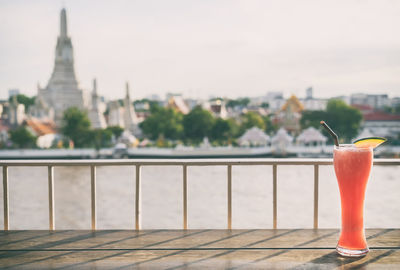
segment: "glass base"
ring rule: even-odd
[[[337,245],[336,250],[341,256],[350,257],[361,257],[366,255],[369,251],[368,246],[366,249],[356,250],[349,249],[338,246]]]

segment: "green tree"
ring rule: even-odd
[[[396,114],[400,114],[400,104],[398,104],[394,106],[385,106],[383,107],[383,111],[388,112],[386,113]]]
[[[113,133],[110,129],[106,128],[107,129],[98,129],[92,130],[88,133],[92,133],[90,135],[92,138],[93,147],[94,146],[96,150],[98,150],[103,147],[109,147],[111,144],[111,140]]]
[[[124,129],[118,126],[110,126],[105,129],[109,131],[112,133],[113,136],[114,134],[115,138],[119,138],[124,130]]]
[[[88,146],[92,144],[91,136],[93,135],[90,130],[90,121],[86,112],[82,111],[76,107],[72,107],[67,109],[64,113],[63,117],[63,121],[61,129],[62,134],[73,141],[75,147],[79,148]]]
[[[183,115],[171,108],[165,108],[156,106],[152,108],[152,112],[150,116],[140,123],[140,127],[146,136],[153,140],[157,140],[162,133],[163,138],[174,140],[181,139],[183,131],[183,127],[182,123]]]
[[[320,122],[322,120],[326,121],[331,128],[335,131],[339,137],[341,143],[348,142],[357,135],[360,128],[361,123],[362,119],[362,115],[359,110],[346,104],[343,100],[332,99],[328,101],[327,108],[325,111],[304,111],[301,118],[300,122],[302,129],[312,126],[320,129],[323,131],[324,135],[328,137],[330,142],[333,142],[330,135],[326,131],[325,129],[321,129]]]
[[[265,125],[265,129],[264,129],[266,133],[270,134],[274,133],[278,130],[278,126],[272,122],[270,116],[264,116],[263,118],[262,116]]]
[[[229,119],[225,120],[221,118],[219,118],[215,120],[210,132],[210,138],[214,141],[218,143],[220,145],[230,144],[233,140],[233,138],[237,135],[239,130],[239,126],[238,125],[234,119]]]
[[[154,100],[150,100],[150,99],[145,98],[140,100],[135,100],[133,103],[134,107],[135,106],[138,104],[144,103],[148,103],[149,105],[150,111],[151,109],[151,108],[155,107],[159,107],[159,102]],[[137,109],[135,108],[135,110],[139,110]],[[148,110],[144,110],[142,111],[146,111]]]
[[[228,100],[227,105],[225,106],[230,107],[234,107],[239,106],[244,107],[248,106],[249,102],[250,104],[250,99],[248,98],[239,98],[235,100],[234,99]]]
[[[34,148],[36,145],[36,140],[37,138],[33,135],[24,127],[19,127],[17,128],[9,131],[10,136],[10,140],[13,142],[13,146],[16,148]]]
[[[202,141],[204,137],[210,137],[211,133],[211,130],[215,120],[210,112],[201,108],[200,106],[196,106],[191,112],[184,116],[183,120],[184,134],[185,139],[190,142],[197,144]]]
[[[25,95],[22,94],[18,94],[16,97],[18,103],[23,104],[24,104],[25,107],[25,111],[28,111],[29,107],[34,104],[35,100],[35,97],[29,97]],[[9,99],[9,102],[12,102],[13,97],[12,95]]]
[[[337,134],[342,142],[348,142],[357,135],[361,125],[362,117],[361,112],[357,109],[346,104],[343,100],[332,99],[328,102],[326,111],[327,113],[327,122],[331,127]]]
[[[304,111],[302,112],[302,116],[300,120],[300,124],[302,129],[303,129],[307,128],[311,126],[318,129],[320,128],[320,122],[321,120],[328,121],[328,115],[326,111],[317,110],[315,111]]]
[[[263,118],[258,114],[254,112],[247,112],[246,114],[242,115],[241,120],[241,134],[245,132],[247,130],[253,127],[257,127],[265,131],[266,125]]]

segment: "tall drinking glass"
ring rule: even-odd
[[[365,192],[372,165],[373,157],[373,149],[369,147],[367,148],[358,148],[353,145],[342,145],[335,146],[333,155],[334,163],[334,167],[339,187],[341,200],[341,234],[336,249],[340,255],[357,257],[366,255],[369,250],[366,241],[364,231],[364,223],[363,219]]]

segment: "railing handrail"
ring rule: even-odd
[[[260,159],[248,158],[246,159],[142,159],[78,160],[0,160],[0,165],[3,169],[3,190],[4,230],[9,230],[9,201],[8,178],[8,167],[24,167],[31,166],[40,167],[44,166],[48,168],[49,219],[49,229],[54,231],[55,227],[54,169],[55,166],[85,166],[90,167],[91,181],[91,224],[92,230],[96,230],[96,166],[135,166],[135,229],[140,230],[141,200],[141,166],[182,166],[183,196],[183,228],[188,229],[187,197],[188,179],[187,168],[190,166],[227,166],[227,225],[228,229],[232,229],[232,166],[243,166],[266,165],[272,166],[273,215],[273,228],[277,229],[277,169],[278,165],[312,165],[314,168],[314,208],[313,227],[318,229],[319,183],[319,165],[333,165],[333,159],[297,159],[276,158]],[[374,159],[374,165],[400,165],[400,159]]]
[[[327,158],[318,159],[308,158],[257,158],[235,159],[205,159],[201,158],[199,159],[105,159],[100,160],[96,159],[72,160],[0,160],[0,166],[120,166],[127,165],[134,166],[138,165],[143,166],[180,166],[184,165],[191,166],[219,166],[230,165],[234,166],[247,165],[333,165],[333,158]],[[374,158],[374,165],[400,165],[400,158],[388,159]]]

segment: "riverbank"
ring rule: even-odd
[[[199,148],[189,147],[167,148],[130,148],[126,149],[116,148],[104,148],[99,150],[91,149],[27,149],[5,150],[0,150],[0,159],[6,160],[11,159],[93,159],[98,158],[102,159],[119,158],[230,158],[285,157],[318,158],[323,158],[332,157],[333,145],[327,145],[325,146],[315,146],[311,147],[301,146],[289,146],[283,149],[278,149],[272,146],[262,147],[217,147]],[[375,157],[399,157],[400,151],[400,146],[381,146],[375,150]]]

